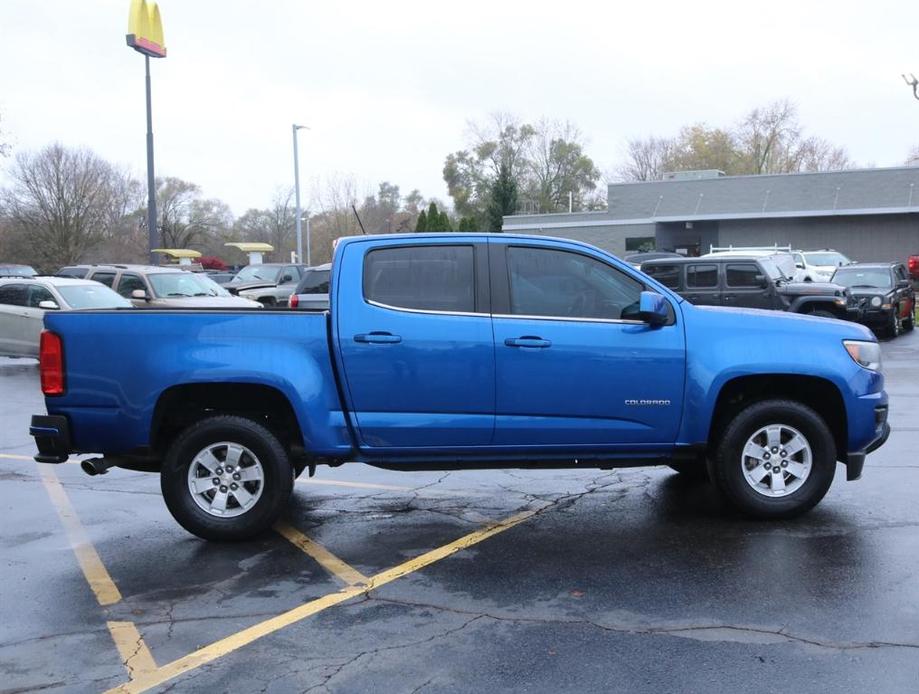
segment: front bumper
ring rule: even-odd
[[[892,315],[895,309],[875,309],[865,309],[862,313],[859,322],[873,329],[880,329],[885,328],[890,325]]]
[[[33,457],[37,462],[57,464],[66,462],[71,451],[71,443],[69,423],[66,417],[55,415],[33,415],[30,427],[30,435],[34,437],[39,453]]]
[[[887,421],[888,409],[886,405],[875,407],[876,438],[862,451],[849,452],[846,459],[847,471],[847,481],[854,481],[860,479],[863,469],[866,456],[884,445],[889,437],[890,433],[890,427]]]

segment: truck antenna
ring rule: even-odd
[[[366,232],[362,223],[359,215],[354,204],[351,205],[351,206],[361,230],[363,235],[366,235]]]

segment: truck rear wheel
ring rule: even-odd
[[[833,480],[836,464],[836,449],[832,434],[824,421],[816,411],[798,402],[782,400],[768,400],[752,404],[738,414],[724,430],[710,467],[713,481],[731,504],[748,515],[759,518],[790,518],[808,511],[825,496]]]
[[[238,416],[221,415],[210,417],[191,426],[182,432],[168,450],[161,472],[161,488],[168,509],[182,527],[203,539],[223,541],[248,539],[268,529],[283,512],[293,488],[293,469],[285,449],[270,431],[254,421]]]

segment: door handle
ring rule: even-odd
[[[506,346],[513,347],[536,348],[547,348],[551,346],[551,341],[533,336],[525,336],[517,338],[507,338],[504,342]]]
[[[381,344],[393,344],[401,342],[401,336],[395,335],[388,332],[379,331],[375,331],[367,334],[358,334],[353,337],[354,341],[358,343]]]

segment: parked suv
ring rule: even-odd
[[[717,254],[699,258],[648,261],[642,265],[641,270],[666,286],[680,294],[693,304],[768,309],[810,314],[823,317],[846,319],[854,316],[856,306],[850,301],[846,288],[829,283],[793,282],[772,256],[754,257]]]
[[[201,273],[193,273],[171,267],[136,265],[98,265],[91,267],[87,277],[108,286],[140,308],[168,307],[253,308],[261,307],[260,303],[232,295]]]
[[[816,281],[821,282],[829,281],[837,268],[853,263],[848,257],[832,249],[825,249],[818,251],[793,251],[793,255],[797,269],[804,272],[803,281],[808,282]]]
[[[891,337],[895,337],[900,334],[901,330],[910,331],[914,328],[915,293],[905,266],[899,263],[865,263],[849,265],[839,268],[833,276],[833,282],[847,288],[860,310],[860,322],[877,331],[883,331]]]

